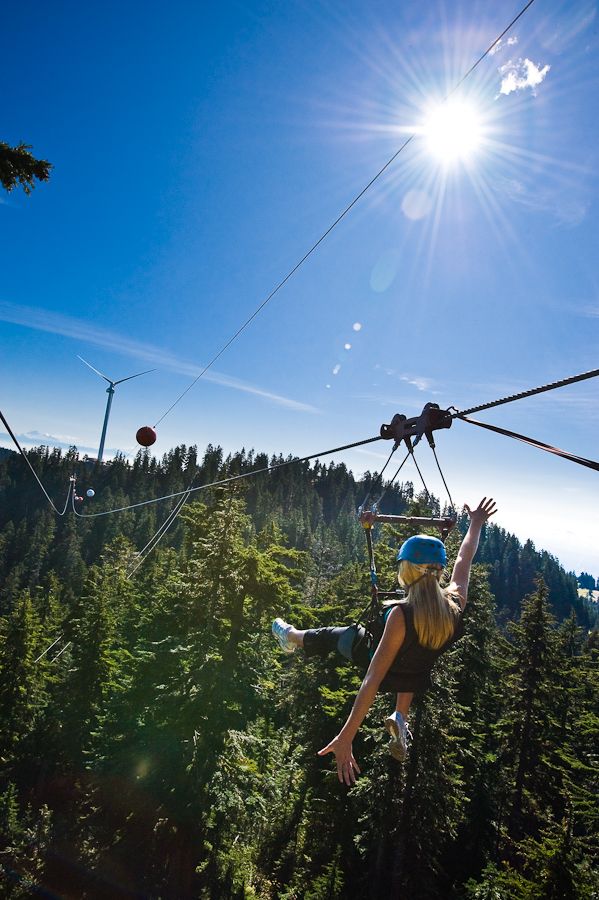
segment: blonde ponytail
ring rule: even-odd
[[[407,590],[407,601],[413,609],[414,626],[420,645],[430,649],[439,649],[452,637],[461,610],[459,605],[447,591],[442,589],[439,582],[442,572],[442,567],[412,563],[407,560],[400,560],[398,580]]]

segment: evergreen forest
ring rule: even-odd
[[[276,614],[304,627],[355,622],[371,596],[364,535],[355,510],[381,484],[374,472],[357,479],[343,464],[297,463],[190,496],[175,523],[134,573],[138,557],[174,507],[174,500],[95,518],[55,515],[19,454],[5,451],[0,456],[0,881],[2,897],[301,900],[365,900],[369,898],[411,898],[415,900],[588,900],[599,897],[598,659],[597,604],[591,601],[597,573],[583,573],[582,584],[550,554],[490,523],[485,526],[473,570],[464,637],[435,666],[433,688],[413,703],[410,724],[414,738],[405,764],[389,756],[383,722],[395,704],[392,695],[379,695],[353,746],[363,772],[352,789],[339,784],[331,759],[316,756],[342,726],[360,682],[360,674],[337,658],[315,660],[281,653],[269,632]],[[41,447],[26,454],[53,501],[61,508],[73,473],[83,515],[119,507],[286,461],[266,454],[179,446],[159,460],[146,452],[100,464],[77,454]],[[407,483],[389,486],[383,504],[386,513],[438,516],[444,509]],[[396,544],[410,535],[406,527],[377,526],[374,536],[381,587],[394,588]],[[446,542],[451,563],[467,523],[461,518]]]

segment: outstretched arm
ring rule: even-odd
[[[347,720],[340,732],[329,744],[319,751],[320,756],[331,752],[335,754],[339,781],[348,785],[355,783],[356,775],[360,770],[352,751],[352,741],[375,698],[379,687],[401,647],[405,637],[405,620],[403,612],[400,607],[394,607],[387,620],[383,636],[372,659]]]
[[[496,511],[496,506],[493,499],[484,498],[473,512],[466,504],[464,508],[470,517],[469,529],[461,544],[453,570],[451,583],[448,589],[457,593],[460,598],[460,606],[464,609],[467,599],[471,565],[478,546],[481,529],[485,523]]]

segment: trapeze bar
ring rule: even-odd
[[[396,515],[387,515],[374,513],[373,517],[376,522],[380,522],[394,524],[405,524],[426,526],[444,528],[452,528],[456,523],[456,518],[415,517]]]
[[[406,524],[427,527],[436,527],[444,531],[448,531],[455,526],[457,519],[454,517],[436,518],[438,517],[422,517],[395,515],[388,515],[380,514],[373,510],[364,510],[359,515],[360,521],[365,528],[368,529],[377,522],[393,524]]]

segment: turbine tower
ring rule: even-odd
[[[126,381],[157,370],[147,370],[119,380],[112,380],[110,379],[94,367],[82,357],[77,355],[80,360],[94,372],[106,381],[110,386],[106,389],[108,396],[102,431],[98,453],[98,462],[102,461],[108,423],[112,402],[113,396],[115,392],[115,386]]]

